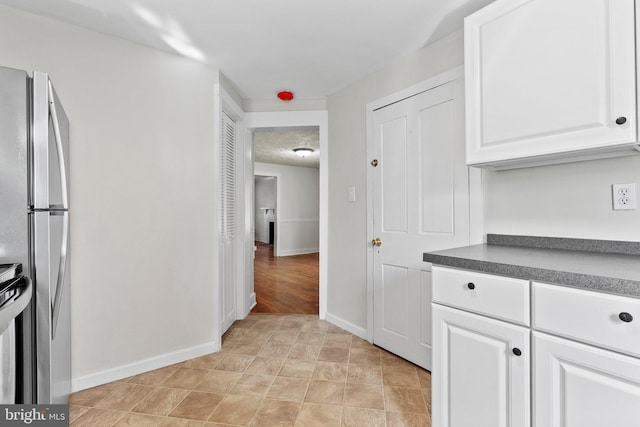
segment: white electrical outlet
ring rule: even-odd
[[[612,190],[613,210],[633,210],[637,209],[637,201],[636,186],[635,182],[630,184],[616,184],[612,185]]]

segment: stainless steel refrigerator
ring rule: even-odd
[[[24,274],[30,277],[33,289],[31,302],[16,321],[17,373],[17,403],[36,403],[40,404],[67,403],[70,390],[71,371],[69,237],[69,212],[68,208],[69,162],[68,148],[69,126],[67,117],[47,74],[39,72],[28,73],[22,70],[0,67],[0,264],[22,263]]]

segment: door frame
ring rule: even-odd
[[[276,213],[275,229],[274,244],[274,256],[280,256],[279,248],[280,232],[280,215],[279,215],[281,203],[280,197],[281,191],[281,174],[274,172],[269,172],[257,170],[254,170],[254,180],[256,176],[269,177],[273,177],[276,181],[276,207],[275,205]],[[255,202],[255,193],[253,200]],[[255,203],[254,207],[253,211],[255,212]]]
[[[395,103],[456,80],[464,79],[464,66],[459,66],[450,70],[437,75],[401,90],[366,104],[366,152],[368,161],[373,160],[373,148],[374,144],[373,131],[373,112],[388,105]],[[470,244],[483,243],[482,175],[481,168],[469,167],[470,231]],[[374,253],[372,245],[368,243],[367,250],[366,294],[367,298],[367,340],[372,343],[374,338]],[[367,231],[368,241],[374,239],[373,230],[373,170],[371,166],[367,166]]]
[[[328,110],[315,110],[311,111],[245,112],[244,123],[246,129],[315,126],[319,127],[319,141],[320,147],[319,188],[319,249],[320,253],[319,262],[319,319],[325,319],[327,311],[327,292],[328,264],[327,260],[328,246],[328,183],[328,170],[329,165],[328,148]],[[245,269],[253,268],[253,260],[246,260],[248,265],[245,265]]]

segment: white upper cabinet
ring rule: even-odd
[[[636,65],[635,60],[636,46],[634,0],[498,0],[465,19],[466,134],[467,164],[500,169],[616,156],[637,153]]]

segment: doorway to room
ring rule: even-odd
[[[271,246],[274,253],[277,253],[276,246],[276,211],[278,210],[277,199],[278,176],[272,175],[255,175],[254,182],[254,208],[255,240],[257,247],[259,243],[263,246]]]
[[[299,185],[306,179],[295,178],[290,180],[284,173],[278,181],[282,191],[276,192],[282,200],[276,208],[274,225],[275,243],[272,261],[276,260],[289,262],[310,253],[315,253],[317,261],[317,280],[318,316],[322,319],[326,318],[327,286],[327,259],[325,255],[328,245],[328,203],[328,157],[327,153],[328,139],[328,114],[325,110],[305,111],[249,112],[244,115],[245,140],[243,151],[245,208],[243,210],[245,217],[243,228],[243,257],[239,270],[244,278],[238,282],[239,292],[248,303],[247,308],[256,309],[258,296],[254,290],[254,260],[257,248],[255,244],[254,192],[255,174],[264,175],[274,175],[271,163],[253,161],[258,158],[254,141],[256,130],[290,130],[294,128],[317,129],[319,148],[314,155],[318,156],[318,164],[313,168],[300,167],[299,170],[313,171],[316,180],[313,186],[291,191],[290,184]],[[285,206],[283,194],[288,191],[295,199],[309,194],[308,188],[312,188],[316,196],[314,215],[310,215],[304,211],[289,214]],[[292,237],[298,239],[297,248],[315,248],[305,251],[295,251],[288,240]],[[310,203],[298,203],[297,206],[307,210]],[[303,271],[316,271],[307,265]],[[311,244],[308,236],[314,236]],[[288,277],[284,273],[278,277]],[[291,149],[289,155],[295,155]],[[298,280],[298,289],[302,288]],[[310,229],[316,230],[311,234]],[[303,244],[299,244],[302,237]]]
[[[319,219],[320,213],[319,186],[319,131],[317,127],[253,128],[254,175],[254,226],[255,234],[254,287],[256,302],[251,313],[304,314],[319,314]],[[307,149],[303,156],[297,152],[301,149]]]

